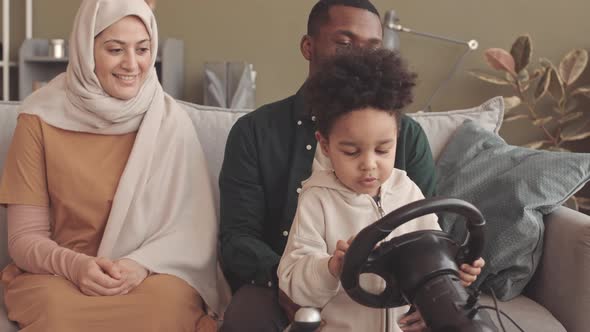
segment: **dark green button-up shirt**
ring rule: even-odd
[[[253,284],[276,288],[276,268],[284,250],[291,225],[295,214],[301,182],[310,176],[317,143],[314,136],[315,130],[314,123],[305,112],[302,91],[281,101],[266,105],[238,119],[229,134],[219,180],[221,212],[221,249],[224,272],[234,290],[245,284]],[[435,188],[435,176],[434,163],[427,139],[419,124],[407,116],[403,116],[397,145],[395,167],[406,171],[427,197],[433,196]]]

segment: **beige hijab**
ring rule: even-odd
[[[171,97],[163,92],[153,65],[137,96],[129,100],[120,100],[107,95],[94,72],[94,37],[107,27],[126,16],[135,15],[143,21],[151,38],[152,48],[152,65],[155,63],[158,33],[154,15],[144,0],[83,0],[76,17],[70,41],[70,60],[66,73],[60,75],[43,88],[37,91],[23,102],[20,112],[37,115],[46,123],[66,130],[109,135],[138,131],[135,142],[116,192],[106,228],[97,255],[113,259],[130,258],[140,263],[153,272],[174,275],[184,280],[197,290],[211,309],[220,316],[229,302],[230,292],[219,268],[217,258],[217,243],[218,227],[212,189],[203,152],[190,118]]]

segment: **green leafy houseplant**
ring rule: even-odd
[[[527,34],[517,38],[509,52],[500,48],[491,48],[486,50],[484,54],[489,66],[499,72],[498,76],[491,75],[481,71],[470,71],[470,74],[483,81],[497,85],[510,86],[514,92],[513,96],[505,97],[505,115],[504,122],[528,120],[530,124],[540,129],[543,134],[543,139],[531,142],[524,146],[535,149],[544,149],[554,151],[571,151],[568,147],[569,143],[582,140],[590,137],[590,110],[583,109],[580,104],[580,98],[590,97],[590,86],[579,86],[575,84],[588,65],[588,52],[583,49],[574,49],[567,53],[556,67],[549,59],[541,58],[536,66],[531,64],[533,49],[531,39]],[[574,207],[590,210],[590,198],[575,197],[572,202]]]

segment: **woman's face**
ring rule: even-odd
[[[149,72],[152,54],[150,37],[142,20],[135,16],[126,16],[101,32],[94,40],[94,50],[95,72],[104,91],[112,97],[124,100],[131,99],[137,95]]]

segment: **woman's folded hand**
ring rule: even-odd
[[[86,256],[78,265],[74,281],[83,294],[90,296],[109,296],[120,295],[128,288],[118,265],[114,262],[106,258],[100,257],[98,258]]]
[[[123,281],[123,289],[121,294],[126,294],[131,291],[139,285],[148,275],[148,270],[141,265],[135,261],[131,259],[124,258],[119,260],[115,261],[115,266],[121,274]]]

